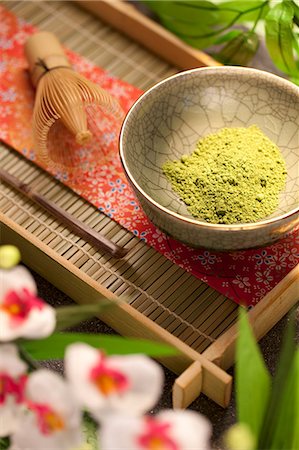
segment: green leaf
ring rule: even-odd
[[[71,344],[77,342],[83,342],[97,348],[101,349],[107,354],[131,354],[142,353],[154,357],[168,356],[176,354],[176,350],[168,345],[140,339],[128,338],[117,336],[110,336],[97,334],[71,333],[55,333],[47,338],[39,340],[24,341],[21,345],[30,356],[35,360],[58,359],[63,359],[66,347]]]
[[[204,36],[212,31],[207,24],[199,26],[197,22],[192,23],[188,23],[179,21],[172,18],[165,17],[161,17],[161,23],[167,28],[171,31],[180,36],[185,37],[196,37],[201,40],[201,36]]]
[[[212,45],[215,40],[215,36],[213,30],[207,28],[202,26],[199,28],[195,23],[195,27],[177,22],[163,17],[160,22],[169,30],[175,34],[184,41],[190,45],[198,49],[206,48]]]
[[[292,3],[292,5],[294,9],[294,19],[293,19],[295,24],[299,27],[299,5],[295,3],[295,1],[293,0]]]
[[[215,45],[217,45],[222,44],[235,38],[244,32],[242,31],[244,30],[232,30],[222,35],[217,39],[214,41]]]
[[[237,65],[247,65],[255,54],[259,46],[259,39],[256,33],[249,31],[242,33],[227,43],[216,56],[218,60],[224,64]]]
[[[298,59],[299,57],[299,33],[297,33],[293,32],[293,37],[292,41],[293,47],[295,51],[297,53]],[[298,61],[296,62],[298,71],[298,75],[299,77],[299,72]]]
[[[220,33],[223,33],[231,28],[235,24],[262,18],[267,10],[269,3],[265,0],[258,0],[234,1],[214,4],[206,0],[196,1],[178,1],[156,1],[147,0],[142,1],[153,11],[157,14],[163,26],[168,29],[190,45],[196,48],[203,49],[215,44]],[[233,31],[234,36],[236,31]]]
[[[293,35],[292,28],[294,13],[294,9],[291,2],[281,2],[273,7],[266,16],[265,20],[266,42],[269,53],[276,66],[281,70],[292,75],[296,75],[297,71],[297,68],[293,52]]]
[[[97,303],[82,305],[75,305],[63,307],[59,307],[55,309],[56,313],[56,326],[55,331],[60,331],[73,326],[77,325],[83,321],[95,316],[100,313],[104,310],[108,308],[113,308],[119,304],[105,299],[101,300]]]
[[[160,20],[162,25],[193,47],[200,49],[206,48],[217,43],[217,36],[222,33],[228,30],[235,24],[262,18],[265,14],[268,8],[268,2],[265,0],[258,0],[234,1],[216,4],[205,0],[200,0],[194,1],[188,0],[182,1],[158,1],[144,0],[143,2],[153,11],[154,11]]]
[[[183,23],[196,25],[199,30],[203,24],[208,25],[213,25],[219,23],[218,7],[212,3],[204,0],[200,1],[167,1],[144,1],[145,4],[161,18],[165,18],[169,20],[175,20]]]
[[[291,76],[290,81],[299,86],[299,76],[297,77],[292,77]]]
[[[98,450],[99,448],[98,443],[97,428],[97,424],[89,414],[85,413],[84,415],[83,422],[83,432],[86,442],[87,445],[88,443],[88,450]]]
[[[145,2],[158,16],[163,26],[194,47],[202,49],[213,44],[217,30],[215,30],[215,24],[219,28],[221,25],[217,7],[208,1],[203,0],[194,2],[186,1],[173,1]]]
[[[297,447],[292,447],[293,434],[298,427],[299,421],[299,417],[297,417],[298,422],[296,422],[296,405],[298,405],[296,395],[299,391],[299,375],[296,371],[295,356],[296,351],[295,336],[295,317],[294,310],[290,317],[289,323],[285,333],[275,376],[273,380],[273,386],[262,428],[258,448],[263,449],[291,449]]]
[[[267,3],[267,1],[263,0],[232,0],[228,1],[221,1],[217,4],[220,10],[246,13],[250,10],[259,8],[263,6],[263,5]]]
[[[258,438],[265,412],[269,396],[270,388],[270,376],[264,363],[259,349],[257,345],[247,318],[246,312],[240,309],[239,320],[239,336],[237,341],[236,358],[236,396],[238,421],[247,425],[250,429],[256,439]]]
[[[299,349],[295,354],[287,377],[284,381],[283,393],[281,397],[281,401],[280,405],[277,405],[278,409],[278,415],[275,429],[273,426],[273,435],[271,441],[271,449],[289,450],[290,449],[298,449],[299,439],[298,433],[299,433],[298,395],[299,385]]]
[[[293,429],[293,437],[292,441],[291,446],[290,448],[295,449],[299,449],[299,410],[298,406],[299,404],[299,350],[298,347],[296,353],[294,357],[293,381],[294,382],[293,401],[295,406],[294,411],[294,423],[295,425]]]
[[[264,18],[267,13],[269,9],[268,2],[264,0],[241,0],[243,1],[237,0],[238,1],[219,2],[219,9],[220,21],[229,23],[236,20],[236,23],[252,22],[256,20],[262,7],[262,11],[261,18]]]
[[[9,448],[10,444],[9,438],[0,438],[0,450],[5,450]]]

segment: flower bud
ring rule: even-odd
[[[244,66],[248,64],[255,54],[258,49],[259,45],[259,39],[256,33],[249,31],[241,34],[236,37],[226,44],[218,54],[217,57],[223,64],[239,65]]]
[[[0,246],[0,268],[5,269],[10,269],[15,266],[20,262],[21,258],[20,252],[19,252],[18,248],[12,245],[2,245],[4,246]]]
[[[256,447],[255,438],[247,425],[242,423],[239,423],[232,426],[226,433],[224,437],[224,443],[226,448],[230,450],[254,450]]]

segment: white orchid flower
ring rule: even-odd
[[[198,413],[191,411],[180,411],[166,410],[155,416],[134,417],[117,415],[109,417],[102,422],[99,439],[101,450],[206,450],[210,449],[209,441],[211,436],[211,424],[206,418]]]
[[[106,415],[115,412],[122,412],[126,414],[140,415],[151,409],[155,405],[161,394],[163,382],[163,372],[160,366],[149,358],[143,355],[114,356],[108,357],[98,350],[88,345],[81,343],[69,345],[65,354],[65,367],[66,375],[80,404],[91,412],[98,421]]]
[[[65,450],[77,448],[83,443],[83,438],[81,430],[81,425],[82,415],[68,385],[64,379],[58,375],[45,369],[41,369],[29,375],[25,392],[28,407],[27,411],[22,413],[20,424],[16,431],[11,437],[11,449],[16,450]]]
[[[0,269],[0,281],[1,279],[0,288],[0,301],[6,296],[8,292],[12,290],[19,291],[23,289],[23,288],[27,289],[31,292],[36,295],[37,293],[37,289],[36,284],[33,277],[29,271],[25,267],[21,266],[16,266],[11,269]]]
[[[27,376],[26,373],[27,366],[19,357],[17,349],[13,344],[0,345],[0,437],[5,437],[12,433],[15,429],[18,423],[19,414],[23,404],[23,396],[24,388]]]
[[[37,297],[37,290],[35,282],[29,271],[25,267],[17,266],[9,270],[0,269],[0,341],[5,342],[13,340],[20,337],[31,338],[40,338],[48,336],[53,332],[56,322],[56,316],[55,309],[48,305],[42,300]]]

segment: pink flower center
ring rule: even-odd
[[[129,387],[129,380],[124,374],[117,370],[113,368],[108,367],[105,356],[101,353],[99,363],[95,366],[94,366],[90,372],[90,379],[104,396],[108,396],[112,394],[125,392]]]
[[[55,411],[49,406],[44,404],[40,404],[30,403],[29,408],[35,413],[37,418],[38,426],[42,434],[47,435],[54,434],[52,433],[62,431],[65,427],[65,423],[62,417]]]
[[[180,450],[180,448],[171,436],[170,437],[171,424],[166,422],[160,422],[154,418],[145,418],[145,430],[142,434],[137,437],[137,442],[140,447],[145,450]]]
[[[0,307],[3,311],[9,315],[11,320],[17,325],[24,322],[28,317],[32,309],[37,309],[41,310],[44,306],[44,302],[33,294],[28,290],[28,289],[24,288],[19,291],[12,290],[7,293]]]
[[[24,400],[24,391],[27,378],[27,375],[22,375],[18,378],[13,378],[9,375],[5,373],[0,373],[0,405],[6,401],[7,396],[11,395],[15,397],[16,403],[22,403]]]

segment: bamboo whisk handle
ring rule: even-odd
[[[54,34],[44,31],[35,34],[29,37],[25,44],[25,54],[29,64],[29,68],[33,85],[36,87],[41,77],[49,70],[61,67],[72,68],[59,41]]]

